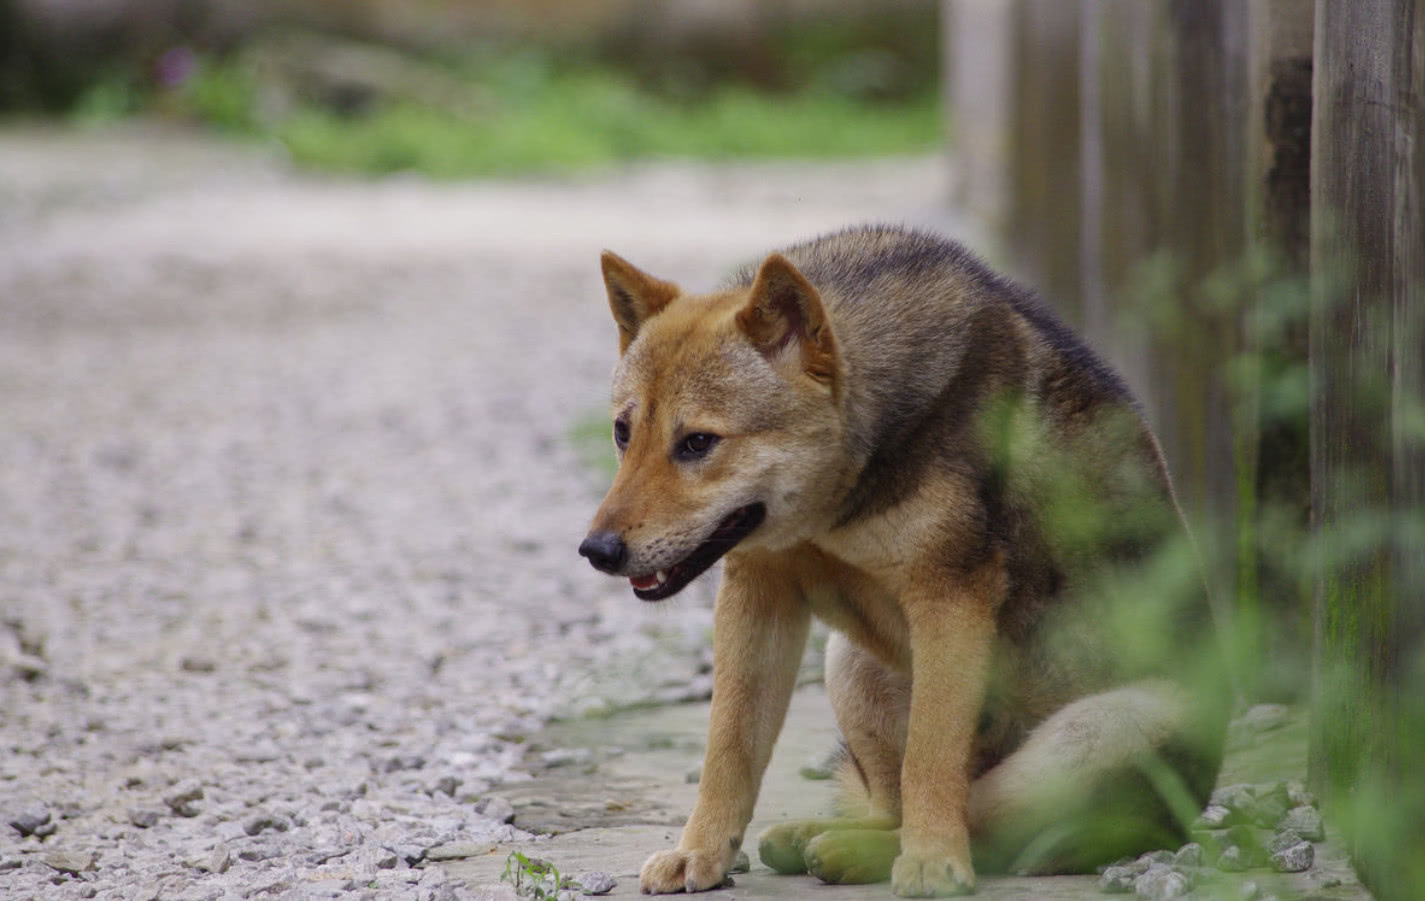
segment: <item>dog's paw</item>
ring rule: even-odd
[[[648,858],[640,871],[640,889],[645,894],[660,894],[704,891],[722,886],[727,880],[725,855],[678,849],[657,852]]]
[[[804,856],[808,871],[822,881],[831,884],[864,884],[880,882],[890,878],[893,863],[900,851],[899,835],[893,830],[852,829],[827,831],[815,837],[807,844]]]
[[[770,827],[760,834],[758,851],[761,862],[780,874],[787,875],[804,873],[808,870],[804,854],[809,841],[824,831],[825,827],[821,822],[808,820],[783,823]]]
[[[973,893],[975,886],[975,877],[967,846],[962,854],[926,854],[903,852],[894,862],[891,875],[893,892],[899,897],[941,897]]]

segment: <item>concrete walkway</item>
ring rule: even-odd
[[[516,851],[554,863],[563,874],[595,870],[611,873],[619,880],[612,897],[638,897],[637,871],[649,853],[676,844],[680,825],[696,798],[697,786],[688,777],[700,767],[710,705],[703,703],[656,708],[604,719],[560,722],[532,740],[527,761],[578,759],[580,763],[537,767],[534,778],[497,791],[514,805],[518,826],[551,835],[534,842],[449,850],[470,856],[443,862],[452,877],[497,896],[510,894],[500,881],[508,854]],[[814,683],[798,690],[767,773],[745,846],[754,863],[749,873],[736,876],[734,887],[709,893],[708,898],[746,900],[814,896],[825,901],[884,901],[891,896],[888,885],[825,886],[809,876],[780,877],[756,860],[756,837],[765,827],[784,820],[828,815],[833,805],[834,783],[804,779],[799,770],[823,757],[836,740],[832,714],[823,689]],[[1350,867],[1336,834],[1316,846],[1316,864],[1307,873],[1283,875],[1262,870],[1239,874],[1216,874],[1217,882],[1197,888],[1190,897],[1238,899],[1244,882],[1255,881],[1266,898],[1369,899]],[[1235,727],[1220,785],[1302,779],[1305,775],[1306,720],[1298,714],[1282,727],[1257,736]],[[1039,878],[982,876],[976,896],[1005,901],[1078,901],[1102,897],[1096,875]],[[588,749],[587,760],[570,749]]]

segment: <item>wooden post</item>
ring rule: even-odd
[[[1154,424],[1171,467],[1183,507],[1197,527],[1214,596],[1222,613],[1231,605],[1235,589],[1232,557],[1237,499],[1236,426],[1225,367],[1241,347],[1239,314],[1243,299],[1213,292],[1215,274],[1235,267],[1246,247],[1243,190],[1246,78],[1245,5],[1228,0],[1168,3],[1159,15],[1151,62],[1149,181],[1144,185],[1156,251],[1170,277],[1160,277],[1159,296],[1133,298],[1150,324],[1148,381]]]
[[[1016,256],[1028,277],[1069,321],[1081,326],[1080,231],[1079,31],[1080,11],[1078,4],[1061,0],[1018,0],[1014,25],[1014,117],[1011,133],[1011,198],[1008,231]]]
[[[1138,266],[1157,249],[1163,232],[1156,218],[1156,187],[1163,146],[1154,116],[1154,58],[1165,31],[1163,6],[1134,0],[1085,0],[1082,15],[1084,41],[1081,54],[1081,190],[1083,211],[1080,264],[1084,312],[1083,329],[1089,340],[1116,364],[1154,416],[1167,414],[1158,409],[1149,374],[1153,357],[1150,335],[1124,325],[1137,316],[1143,298],[1135,296],[1131,283]]]
[[[1286,404],[1307,369],[1307,295],[1295,286],[1304,283],[1309,263],[1310,174],[1314,0],[1269,0],[1248,5],[1250,24],[1247,149],[1245,185],[1249,243],[1254,243],[1266,282],[1248,300],[1244,344],[1250,365],[1238,368],[1237,448],[1239,496],[1237,556],[1238,631],[1260,664],[1246,690],[1254,699],[1305,700],[1311,650],[1309,586],[1296,563],[1295,549],[1309,528],[1309,417],[1304,397],[1300,406]]]
[[[1353,853],[1364,878],[1381,899],[1425,898],[1425,662],[1422,513],[1425,509],[1425,435],[1422,423],[1425,292],[1425,9],[1415,0],[1317,0],[1312,138],[1311,259],[1313,286],[1310,345],[1312,381],[1311,465],[1313,515],[1321,555],[1315,602],[1316,693],[1310,761],[1312,781],[1349,829]]]
[[[1004,228],[1010,197],[1008,162],[1011,124],[1014,116],[1012,39],[1013,5],[999,0],[945,0],[942,9],[945,55],[946,96],[958,167],[953,188],[953,202],[971,211],[996,231]]]

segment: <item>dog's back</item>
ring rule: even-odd
[[[1157,442],[1125,382],[1029,290],[993,272],[963,247],[931,234],[892,227],[863,227],[825,236],[782,251],[821,293],[847,369],[849,427],[869,459],[841,507],[838,526],[846,529],[885,513],[946,470],[971,477],[977,496],[959,498],[979,526],[974,537],[984,553],[1005,552],[1011,585],[997,616],[1001,641],[980,727],[974,771],[982,773],[1017,748],[1040,721],[1072,700],[1147,677],[1211,679],[1204,689],[1218,708],[1224,686],[1205,592]],[[1210,755],[1198,765],[1193,794],[1205,797],[1215,777],[1217,760]],[[1200,745],[1215,749],[1220,717],[1214,714]],[[752,270],[736,274],[733,285],[750,285]]]

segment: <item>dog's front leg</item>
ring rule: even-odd
[[[716,605],[714,625],[714,682],[708,741],[697,803],[684,829],[678,849],[654,853],[641,869],[640,882],[643,893],[693,892],[719,887],[724,881],[751,818],[761,779],[783,722],[805,647],[810,615],[797,587],[785,576],[752,562],[728,557]]]
[[[968,574],[941,574],[918,581],[903,600],[910,636],[912,683],[907,742],[901,777],[902,805],[901,853],[892,866],[892,888],[902,897],[930,897],[973,892],[975,880],[968,831],[969,768],[978,718],[981,711],[995,634],[995,614],[1005,590],[1003,568],[998,559]]]

